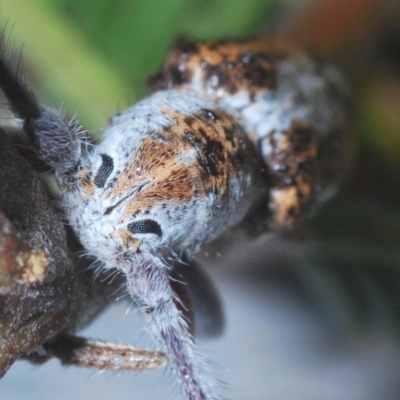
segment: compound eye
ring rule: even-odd
[[[112,172],[114,167],[113,163],[113,159],[109,156],[105,154],[101,154],[102,159],[102,163],[94,179],[94,182],[96,186],[100,188],[104,187],[105,184],[108,178]]]
[[[156,221],[150,219],[146,219],[144,220],[136,221],[129,224],[127,228],[131,233],[136,234],[155,234],[161,237],[162,235],[162,230],[160,226]]]

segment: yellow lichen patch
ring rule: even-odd
[[[22,274],[21,278],[23,282],[28,284],[40,282],[42,281],[47,271],[48,266],[50,262],[48,257],[46,253],[42,251],[30,251],[28,252],[24,252],[17,256],[17,261],[21,270]]]

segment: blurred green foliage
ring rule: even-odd
[[[35,88],[47,103],[55,107],[64,104],[68,113],[73,115],[77,111],[79,120],[88,128],[98,128],[105,125],[108,117],[123,109],[144,95],[146,78],[160,66],[164,56],[178,37],[200,38],[245,37],[254,36],[259,32],[277,3],[277,0],[246,0],[233,2],[228,0],[61,0],[2,0],[1,5],[1,20],[13,25],[12,36],[18,44],[24,43],[24,57],[31,70]]]

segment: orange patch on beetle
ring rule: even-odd
[[[169,116],[178,122],[171,127],[170,131],[188,146],[196,151],[197,160],[195,165],[197,169],[196,175],[201,178],[203,188],[206,194],[212,193],[218,196],[221,201],[226,201],[229,194],[229,182],[234,179],[239,179],[244,172],[243,163],[254,162],[254,147],[249,138],[232,116],[220,110],[212,109],[203,109],[192,115],[183,115],[169,110]]]
[[[180,142],[183,142],[186,150],[193,149],[196,151],[196,163],[192,166],[196,167],[196,176],[201,177],[205,193],[213,192],[217,187],[221,196],[226,195],[227,183],[230,178],[238,176],[240,172],[233,167],[231,160],[237,148],[238,143],[228,139],[227,131],[238,129],[230,117],[224,113],[213,110],[203,110],[198,113],[193,115],[183,115],[178,113],[169,111],[171,116],[178,122],[170,127],[170,133],[176,136]],[[238,135],[230,135],[234,137]]]
[[[123,220],[128,219],[131,215],[148,210],[157,205],[170,203],[177,204],[187,204],[195,198],[196,192],[193,182],[193,173],[190,167],[178,164],[176,164],[170,168],[157,170],[154,178],[141,192],[134,196],[127,204],[121,216]]]
[[[76,175],[77,181],[79,182],[79,186],[83,192],[86,196],[90,197],[94,195],[94,182],[90,171],[86,169],[85,169],[78,171]]]
[[[164,202],[174,202],[182,204],[190,202],[196,195],[205,197],[210,193],[217,193],[222,200],[229,195],[228,191],[230,179],[238,178],[242,171],[241,161],[254,152],[248,139],[242,130],[234,121],[232,117],[221,111],[200,109],[197,113],[190,115],[182,114],[174,110],[167,108],[162,110],[174,123],[164,128],[160,127],[155,135],[145,138],[136,152],[132,156],[131,162],[120,174],[115,184],[105,192],[106,197],[122,197],[141,184],[147,181],[146,185],[137,193],[133,195],[123,213],[123,219],[139,211],[136,205],[140,204],[141,210],[151,208],[155,205]]]
[[[104,193],[106,197],[112,196],[116,198],[122,196],[142,183],[149,179],[153,180],[157,176],[170,169],[172,165],[176,164],[176,156],[184,149],[177,143],[156,139],[147,138],[143,140],[142,144],[136,153],[132,155],[131,161],[127,168],[121,172],[115,184]]]
[[[272,216],[268,221],[267,225],[269,229],[278,230],[283,230],[292,229],[299,221],[301,217],[305,215],[305,211],[310,207],[310,201],[312,197],[312,184],[305,182],[303,183],[276,190],[271,190],[269,206]]]
[[[318,186],[320,173],[318,159],[320,141],[313,130],[305,122],[298,120],[293,122],[292,126],[283,136],[280,142],[275,144],[274,153],[265,159],[270,171],[271,187],[271,192],[268,204],[270,214],[267,224],[270,229],[291,229],[304,216],[315,200],[316,196],[315,190]]]
[[[120,230],[116,232],[116,235],[124,246],[124,248],[130,251],[135,252],[137,251],[140,245],[140,241],[137,239],[133,237],[132,233],[127,230]]]
[[[189,42],[180,44],[170,53],[161,71],[150,79],[149,86],[154,91],[169,87],[182,88],[192,83],[192,79],[200,74],[204,87],[217,90],[223,90],[229,93],[234,93],[239,90],[247,90],[251,95],[261,90],[275,89],[277,83],[276,78],[279,62],[288,57],[301,57],[301,53],[285,42],[274,39],[263,39],[245,42],[237,41],[209,42],[193,43]]]

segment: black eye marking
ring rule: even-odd
[[[150,219],[146,219],[144,220],[136,221],[129,224],[128,225],[127,229],[132,233],[136,234],[138,233],[143,234],[152,233],[157,235],[161,237],[162,235],[162,231],[160,225],[155,221]]]
[[[114,167],[113,163],[113,159],[109,156],[105,154],[101,154],[102,160],[103,160],[101,165],[95,177],[94,182],[96,186],[100,188],[104,187],[105,184],[108,178],[112,172]]]

